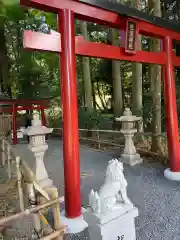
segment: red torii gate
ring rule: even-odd
[[[85,56],[132,61],[144,63],[162,64],[164,71],[164,84],[165,106],[167,120],[166,127],[167,125],[168,146],[170,166],[170,170],[166,171],[165,174],[169,179],[180,179],[180,151],[178,131],[178,126],[175,83],[174,76],[174,66],[180,66],[180,58],[175,55],[172,50],[172,39],[180,40],[180,34],[174,31],[161,27],[152,24],[142,20],[121,16],[116,13],[83,3],[79,1],[67,0],[55,0],[51,1],[47,0],[21,0],[21,4],[27,6],[46,11],[54,12],[58,14],[59,31],[62,35],[54,34],[47,35],[40,33],[28,31],[24,31],[24,47],[28,49],[57,52],[60,53],[61,61],[61,90],[63,113],[63,143],[64,165],[65,191],[66,215],[69,219],[78,218],[81,214],[80,183],[79,139],[78,138],[78,119],[77,98],[76,75],[76,62],[75,55],[77,54]],[[75,37],[74,26],[74,21],[75,17],[82,20],[91,21],[120,29],[125,31],[128,21],[134,22],[137,27],[137,34],[141,34],[147,36],[154,36],[162,40],[163,50],[159,52],[155,52],[137,51],[133,54],[129,54],[121,47],[86,41],[81,37]]]
[[[0,99],[0,103],[4,105],[13,105],[11,106],[3,107],[2,109],[0,106],[0,113],[12,113],[12,119],[13,137],[13,144],[16,145],[17,143],[17,113],[18,111],[27,110],[38,110],[41,112],[42,124],[42,125],[46,125],[46,121],[45,112],[44,112],[47,107],[47,101],[48,103],[49,99],[29,100],[17,100],[13,99],[9,100],[4,99]],[[37,106],[32,106],[35,105]]]

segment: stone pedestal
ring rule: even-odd
[[[95,213],[89,207],[87,210],[84,214],[84,219],[88,224],[88,228],[90,240],[134,240],[136,239],[135,226],[135,219],[138,215],[138,209],[134,207],[128,210],[128,205],[126,208],[125,204],[122,209],[118,210],[115,211],[110,214],[106,215],[103,215]]]
[[[83,231],[88,227],[87,223],[83,218],[83,214],[86,210],[83,208],[81,209],[82,213],[79,217],[74,218],[70,218],[66,217],[65,212],[64,210],[60,212],[61,218],[60,216],[61,222],[61,223],[67,227],[66,235],[67,234],[77,234]],[[48,213],[48,220],[52,227],[54,228],[54,213],[52,208],[49,208]]]
[[[67,225],[67,232],[65,233],[70,234],[76,234],[81,232],[85,230],[88,226],[87,222],[83,219],[83,214],[85,211],[86,210],[82,208],[81,211],[82,209],[82,213],[79,217],[73,218],[67,218],[65,215],[65,211],[62,211],[61,214],[61,221],[66,227]]]
[[[128,130],[121,130],[125,138],[125,145],[123,153],[120,157],[120,161],[131,166],[133,166],[139,164],[143,162],[143,159],[139,156],[141,155],[137,153],[136,150],[133,140],[134,134],[138,131],[135,129],[132,129]]]
[[[119,159],[120,161],[131,166],[136,166],[134,165],[140,164],[144,161],[143,160],[140,156],[141,155],[137,153],[133,154],[127,154],[123,153],[123,155],[122,153]]]
[[[123,171],[123,164],[116,159],[112,159],[109,163],[106,170],[106,177],[104,183],[98,192],[92,189],[89,195],[89,206],[86,211],[83,215],[86,222],[87,221],[90,240],[136,240],[135,225],[135,219],[138,215],[138,209],[134,207],[127,195],[127,182],[124,176]]]
[[[170,170],[172,169],[168,168],[164,171],[164,175],[168,180],[179,181],[180,181],[180,172],[174,172]]]
[[[53,186],[53,181],[50,179],[49,179],[47,171],[44,164],[44,156],[45,152],[48,148],[48,146],[46,143],[45,145],[40,147],[37,149],[35,149],[31,148],[31,145],[29,145],[29,149],[33,152],[36,160],[35,170],[36,178],[39,184],[42,188],[45,188]]]

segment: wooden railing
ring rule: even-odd
[[[161,159],[161,160],[163,164],[167,164],[168,162],[168,154],[167,139],[166,132],[160,134],[156,134],[156,135],[151,132],[139,132],[139,131],[135,134],[134,141],[136,146],[136,150],[143,156],[155,156],[159,158],[160,155]],[[105,146],[110,146],[114,148],[123,148],[124,146],[124,138],[122,134],[119,130],[101,129],[79,129],[79,139],[86,142],[86,141],[95,144],[98,149],[102,148]],[[151,148],[152,142],[152,137],[155,136],[160,136],[161,138],[161,151],[157,152],[152,152]],[[53,136],[62,136],[62,128],[54,128],[52,135]],[[92,137],[87,137],[85,133],[89,133],[87,132],[91,132]]]
[[[9,224],[11,222],[16,219],[20,219],[24,216],[32,214],[33,218],[33,222],[34,230],[37,235],[39,239],[47,240],[51,239],[55,239],[62,240],[64,233],[66,229],[61,223],[60,218],[60,203],[64,201],[64,197],[59,197],[57,189],[54,187],[47,189],[42,189],[38,183],[35,175],[29,167],[26,162],[22,160],[19,156],[14,155],[13,148],[9,142],[1,136],[0,140],[1,160],[1,164],[5,169],[7,166],[8,177],[11,181],[14,177],[12,167],[15,164],[16,168],[15,178],[17,182],[17,186],[19,202],[19,206],[20,212],[15,213],[10,216],[0,218],[0,231],[6,228]],[[48,222],[43,212],[50,207],[53,209],[53,216],[54,224],[53,229]],[[26,206],[29,201],[29,207],[25,209],[25,204]],[[28,201],[24,196],[28,195]]]

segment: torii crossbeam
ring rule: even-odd
[[[65,203],[67,219],[80,221],[81,217],[80,179],[79,143],[78,134],[78,118],[76,76],[76,62],[75,55],[77,54],[85,56],[89,56],[122,60],[153,63],[164,66],[164,84],[165,106],[167,121],[168,149],[169,153],[170,169],[166,175],[169,178],[180,178],[180,152],[178,130],[177,110],[176,101],[176,91],[173,71],[175,66],[180,66],[180,58],[175,55],[172,50],[172,39],[180,40],[180,34],[176,31],[167,29],[142,20],[119,15],[117,13],[83,3],[79,1],[71,0],[21,0],[21,4],[27,6],[47,11],[53,12],[58,14],[59,34],[52,34],[48,35],[29,31],[25,31],[24,36],[24,47],[30,49],[55,52],[60,54],[61,60],[61,92],[63,116],[63,145],[64,167],[65,191]],[[75,37],[74,26],[75,17],[82,20],[95,22],[126,31],[126,25],[127,21],[133,21],[137,27],[137,34],[149,36],[154,36],[161,39],[163,44],[163,50],[159,52],[154,52],[136,51],[132,54],[128,54],[124,48],[98,43],[89,42],[80,37]],[[82,230],[83,226],[78,228]]]
[[[18,142],[17,135],[17,113],[18,111],[27,110],[38,110],[41,112],[42,124],[43,125],[45,126],[46,125],[46,121],[45,110],[47,107],[50,99],[41,99],[35,100],[19,99],[0,99],[0,103],[3,105],[6,105],[7,103],[7,107],[0,107],[0,113],[11,113],[12,115],[12,119],[13,137],[13,143],[15,146]]]

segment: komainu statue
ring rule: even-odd
[[[127,182],[124,176],[123,171],[123,164],[116,159],[112,159],[109,163],[106,172],[105,182],[104,183],[100,189],[99,192],[92,190],[91,191],[89,195],[89,204],[93,211],[97,213],[100,213],[105,214],[121,208],[126,205],[131,205],[133,206],[131,202],[127,196],[127,192],[126,190],[127,186]]]

